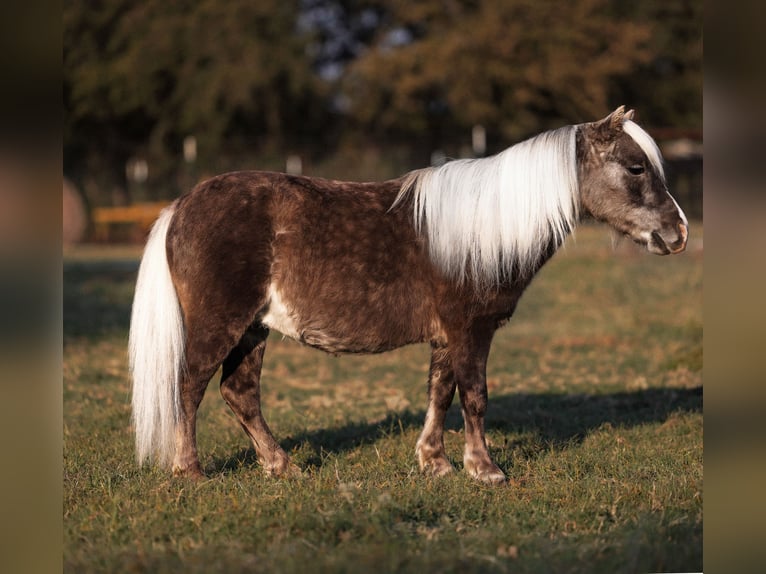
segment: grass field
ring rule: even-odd
[[[278,440],[304,472],[301,477],[283,480],[264,477],[246,437],[220,397],[214,379],[202,404],[198,431],[201,460],[209,479],[199,483],[171,477],[168,472],[135,466],[129,417],[130,389],[126,363],[126,339],[138,255],[135,249],[80,249],[64,255],[64,571],[203,572],[645,572],[702,571],[703,436],[702,401],[702,229],[696,225],[688,252],[676,257],[652,257],[628,242],[613,246],[606,228],[585,226],[544,269],[525,295],[512,322],[497,334],[490,357],[488,380],[490,399],[487,427],[492,456],[509,477],[508,485],[488,488],[460,473],[437,480],[420,475],[413,451],[424,416],[429,351],[422,345],[376,356],[334,358],[271,334],[263,375],[263,410]],[[447,452],[461,470],[462,424],[457,399],[448,416]]]

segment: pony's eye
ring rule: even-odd
[[[644,173],[644,167],[641,165],[637,164],[631,166],[627,168],[629,172],[633,175],[640,175]]]

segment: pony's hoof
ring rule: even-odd
[[[184,468],[174,467],[172,471],[174,477],[181,478],[189,479],[197,481],[205,480],[207,478],[203,472],[198,464]]]
[[[290,463],[284,473],[279,476],[286,478],[299,478],[303,476],[303,472],[296,464]]]
[[[296,465],[287,460],[283,460],[273,464],[264,464],[263,467],[264,472],[268,477],[277,478],[298,478],[303,475],[301,469]]]
[[[507,479],[502,470],[493,463],[491,463],[472,465],[470,464],[466,464],[465,469],[471,477],[483,483],[490,485],[497,485],[505,483]]]
[[[502,471],[498,470],[496,471],[480,473],[478,476],[475,476],[476,479],[486,484],[491,485],[497,485],[504,484],[507,480],[505,475]]]
[[[445,458],[435,458],[421,465],[421,471],[428,476],[437,477],[442,477],[454,473],[455,470],[451,463]]]

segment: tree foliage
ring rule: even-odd
[[[641,119],[655,125],[673,126],[702,129],[702,92],[703,74],[702,67],[703,37],[702,33],[703,3],[697,0],[644,0],[636,3],[616,3],[618,17],[640,22],[649,27],[652,33],[648,44],[649,58],[629,73],[613,78],[613,91],[615,98],[636,99],[642,104]]]
[[[220,158],[246,151],[261,158],[296,151],[309,156],[329,155],[347,142],[433,147],[462,139],[473,124],[483,124],[500,147],[551,126],[595,119],[622,102],[639,109],[642,118],[659,125],[701,126],[701,4],[690,0],[648,0],[639,4],[611,0],[575,0],[555,3],[531,0],[258,0],[143,1],[111,0],[87,3],[64,1],[65,170],[70,176],[99,170],[122,178],[125,160],[136,154],[150,158],[154,176],[167,183],[178,169],[182,138],[193,134],[198,140],[200,166],[210,171],[226,164]]]
[[[349,65],[344,87],[352,103],[351,110],[364,124],[386,129],[422,132],[446,116],[463,128],[478,123],[497,127],[507,138],[517,138],[552,122],[592,119],[598,117],[612,105],[609,99],[610,80],[649,60],[648,41],[652,33],[649,25],[612,18],[607,0],[584,0],[560,3],[519,0],[452,1],[417,3],[399,0],[390,3],[391,9],[372,46]]]
[[[158,160],[172,151],[178,156],[184,136],[196,136],[203,161],[210,160],[228,138],[245,138],[255,145],[278,144],[285,135],[302,132],[303,119],[311,115],[319,83],[305,54],[306,39],[296,31],[295,16],[299,3],[295,0],[231,0],[224,3],[213,0],[174,2],[147,0],[138,3],[124,0],[106,0],[95,5],[70,2],[65,6],[64,93],[67,116],[67,136],[75,144],[83,138],[108,140],[116,136],[120,141],[113,153],[124,156],[138,150]]]

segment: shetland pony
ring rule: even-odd
[[[269,329],[330,353],[376,353],[426,341],[431,347],[427,414],[415,449],[421,470],[436,476],[453,472],[443,441],[445,415],[457,389],[461,402],[465,429],[464,470],[486,484],[504,482],[505,474],[490,458],[485,439],[484,418],[487,407],[486,364],[494,332],[509,320],[522,294],[538,270],[553,255],[584,213],[607,223],[658,255],[683,252],[688,236],[688,221],[667,190],[660,152],[652,139],[622,106],[602,120],[548,131],[488,158],[456,161],[410,173],[399,179],[374,183],[354,183],[255,171],[224,174],[201,183],[162,212],[149,237],[138,275],[129,336],[129,355],[133,384],[132,404],[138,462],[154,459],[182,475],[203,476],[196,448],[196,413],[210,378],[222,366],[221,393],[254,446],[263,469],[274,476],[296,471],[261,415],[260,375]]]

